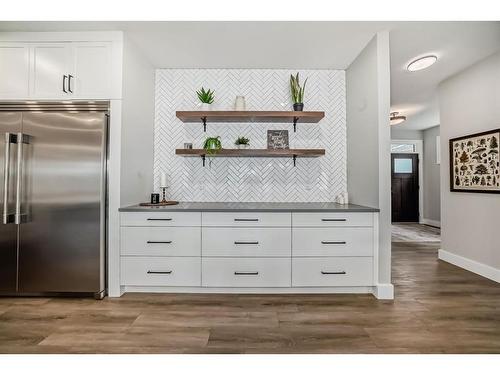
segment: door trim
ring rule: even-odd
[[[424,220],[423,215],[424,209],[423,204],[424,200],[423,193],[424,182],[423,171],[424,160],[423,151],[423,140],[413,139],[415,140],[407,139],[391,139],[391,144],[396,143],[411,143],[415,145],[416,152],[400,152],[402,151],[394,152],[400,154],[405,153],[414,154],[418,154],[418,158],[419,162],[418,169],[419,197],[419,223],[422,224]],[[391,186],[392,184],[392,172],[391,174]],[[391,155],[393,154],[391,151]]]

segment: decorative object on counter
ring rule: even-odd
[[[234,108],[235,111],[246,111],[246,104],[245,97],[243,96],[236,96]]]
[[[203,87],[198,91],[196,92],[200,101],[201,101],[201,108],[203,111],[207,111],[211,109],[211,106],[214,101],[215,95],[214,97],[214,92],[209,89],[206,91]]]
[[[293,105],[294,111],[302,111],[304,106],[303,100],[304,96],[305,88],[307,81],[307,77],[302,87],[300,84],[299,77],[299,73],[297,73],[296,76],[291,75],[290,78],[290,83],[292,99],[294,104]]]
[[[335,201],[337,201],[335,202],[342,205],[347,204],[345,201],[344,195],[343,193],[338,195],[337,196]]]
[[[500,194],[500,164],[499,151],[500,129],[488,131],[460,137],[449,140],[450,166],[450,191],[457,192],[494,193]]]
[[[160,176],[160,187],[162,194],[162,199],[160,203],[162,203],[167,202],[166,195],[166,191],[169,186],[169,185],[166,172],[165,174],[163,171]]]
[[[267,148],[270,149],[289,149],[289,137],[288,130],[268,130],[267,133]]]
[[[160,194],[156,193],[152,193],[151,196],[151,198],[150,203],[153,204],[158,204],[160,201]]]
[[[163,201],[156,204],[150,203],[140,203],[139,206],[146,207],[156,207],[165,206],[176,205],[180,203],[177,201]]]
[[[250,142],[249,138],[243,137],[238,137],[236,141],[235,140],[235,145],[236,145],[238,149],[246,149],[250,147]]]
[[[184,149],[193,149],[193,144],[191,143],[184,143]]]
[[[349,204],[349,201],[348,192],[344,192],[343,195],[344,200],[344,204]]]
[[[214,155],[222,149],[222,145],[220,140],[220,136],[216,136],[218,137],[210,137],[205,140],[203,147],[206,152],[209,156]],[[212,158],[209,157],[209,167],[211,167],[212,162]],[[205,158],[203,155],[203,165],[205,165]]]

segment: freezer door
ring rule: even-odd
[[[16,193],[15,189],[17,165],[17,150],[16,139],[17,135],[21,130],[22,114],[19,112],[0,112],[0,177],[1,181],[0,188],[0,208],[2,211],[2,216],[0,222],[0,292],[15,292],[17,287],[17,241],[18,225],[14,224],[15,203]]]
[[[89,113],[48,112],[44,113],[24,113],[22,131],[29,143],[23,145],[21,219],[19,249],[19,291],[24,293],[37,292],[87,292],[96,293],[104,290],[105,209],[106,115],[102,113]]]

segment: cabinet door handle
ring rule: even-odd
[[[321,274],[326,275],[344,275],[347,273],[344,271],[321,271]]]
[[[63,86],[62,84],[63,88],[62,89],[64,93],[67,93],[66,87],[66,83],[67,75],[63,75]]]
[[[260,272],[254,271],[246,272],[240,271],[236,271],[235,270],[234,275],[258,275],[259,273]]]
[[[337,245],[346,244],[346,241],[321,241],[322,244],[328,244]]]
[[[148,244],[170,244],[173,242],[171,241],[147,241]]]
[[[249,218],[235,218],[234,221],[237,222],[257,222],[260,220],[257,218],[253,218],[255,219]]]
[[[148,269],[147,274],[172,274],[172,271],[155,271],[149,270]]]
[[[234,241],[234,244],[237,245],[257,245],[260,243],[257,241]]]
[[[344,222],[348,220],[344,218],[340,219],[326,219],[325,218],[321,219],[322,221],[327,222]]]
[[[172,221],[172,218],[149,218],[146,220],[151,221]]]
[[[70,93],[74,93],[73,92],[71,88],[71,79],[74,78],[72,75],[68,75],[68,90]]]

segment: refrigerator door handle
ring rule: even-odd
[[[3,203],[2,220],[3,224],[9,224],[10,220],[9,219],[8,205],[9,191],[10,164],[10,147],[11,143],[16,143],[16,135],[11,133],[6,132],[5,135],[5,144],[4,167],[4,180]]]
[[[23,144],[29,144],[30,136],[22,133],[17,133],[17,146],[18,144],[17,153],[17,161],[16,196],[14,224],[21,224],[22,220],[21,207],[22,185],[23,167],[24,163],[23,156]]]

